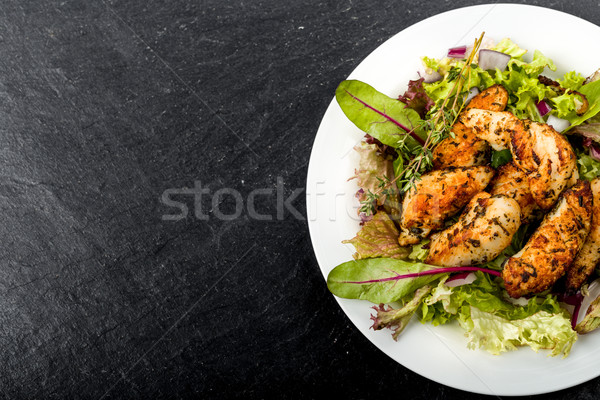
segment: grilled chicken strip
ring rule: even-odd
[[[538,207],[533,198],[530,190],[527,175],[520,170],[511,162],[498,168],[497,173],[491,184],[491,195],[503,194],[516,200],[520,206],[522,223],[528,223],[532,214]]]
[[[518,126],[511,132],[510,147],[515,165],[522,171],[527,174],[532,195],[535,201],[542,209],[547,210],[553,206],[561,192],[572,184],[578,179],[577,162],[576,156],[571,146],[565,137],[548,125],[526,120],[519,120]]]
[[[486,166],[476,166],[474,167],[463,167],[449,168],[442,170],[434,170],[424,174],[411,190],[406,194],[402,204],[403,210],[400,220],[401,232],[398,241],[401,246],[415,244],[430,234],[432,230],[443,228],[444,220],[460,211],[469,201],[473,196],[481,191],[487,186],[494,174],[493,168]]]
[[[503,269],[502,274],[506,289],[510,296],[517,298],[529,294],[539,293],[549,288],[564,274],[575,258],[585,241],[591,227],[592,195],[589,182],[579,181],[576,185],[564,192],[560,197],[555,207],[547,214],[539,227],[533,234],[522,250],[509,259]]]
[[[521,223],[520,217],[521,211],[517,201],[505,195],[498,195],[492,196],[485,192],[480,192],[469,203],[457,223],[438,233],[432,235],[429,254],[425,262],[429,264],[447,267],[471,265],[484,263],[497,257],[504,249],[510,245],[513,236],[518,229]]]
[[[467,128],[462,122],[458,121],[452,126],[452,131],[455,137],[449,137],[445,139],[437,145],[433,152],[433,163],[435,169],[441,169],[454,166],[473,166],[486,164],[489,158],[490,148],[489,144],[475,135],[471,128]],[[496,84],[483,91],[474,97],[465,108],[465,110],[473,108],[495,111],[503,111],[508,101],[508,93],[505,88],[500,85]]]
[[[433,165],[434,169],[442,169],[450,167],[463,166],[474,166],[486,164],[488,162],[490,154],[490,145],[485,141],[480,139],[473,133],[472,129],[467,127],[458,120],[453,126],[451,130],[455,137],[449,137],[440,142],[433,151]]]
[[[592,220],[589,234],[582,248],[577,255],[573,263],[567,271],[567,276],[566,287],[568,291],[573,292],[578,290],[591,274],[600,260],[600,178],[596,178],[590,183],[593,199]]]
[[[470,109],[461,115],[461,122],[467,127],[473,129],[474,134],[479,138],[489,143],[493,149],[497,151],[501,150],[508,149],[511,138],[511,133],[520,120],[509,112],[500,112],[477,109]]]

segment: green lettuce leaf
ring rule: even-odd
[[[422,141],[426,136],[420,128],[422,121],[418,113],[410,108],[406,108],[404,103],[396,99],[391,98],[381,93],[366,83],[355,80],[346,80],[339,85],[336,91],[336,99],[342,110],[349,120],[354,123],[357,127],[385,144],[396,148],[405,141],[407,145],[418,146],[419,142],[418,137]],[[407,133],[413,130],[412,136]]]
[[[355,248],[357,252],[352,256],[356,259],[383,257],[399,259],[403,259],[407,257],[410,252],[407,248],[400,247],[397,240],[399,233],[394,223],[386,213],[380,211],[374,215],[372,219],[366,222],[361,229],[353,239],[342,241],[346,243],[352,244]]]
[[[582,75],[575,71],[567,72],[561,79],[557,80],[561,87],[571,90],[576,91],[581,87],[585,79]]]
[[[509,320],[471,306],[470,311],[470,323],[461,322],[467,333],[468,347],[472,349],[482,348],[493,354],[499,354],[506,351],[513,350],[520,346],[530,346],[533,350],[546,349],[552,350],[550,355],[555,356],[563,354],[566,358],[572,346],[577,339],[577,334],[571,327],[570,319],[561,313],[552,314],[545,311],[540,311],[523,319]]]
[[[408,278],[396,280],[384,280],[387,278],[391,278],[401,275],[435,269],[436,267],[421,263],[416,263],[388,258],[370,258],[346,262],[339,265],[330,272],[327,279],[327,284],[330,291],[335,295],[343,298],[367,300],[376,304],[393,302],[413,293],[419,288],[448,274],[426,275],[414,278]]]
[[[519,118],[526,118],[538,121],[542,121],[535,105],[538,102],[549,96],[553,96],[554,92],[549,88],[539,82],[537,74],[528,72],[527,64],[521,61],[516,60],[509,62],[507,70],[495,76],[495,82],[504,86],[510,93],[509,101],[507,105],[507,111],[511,112]]]
[[[577,336],[571,328],[569,319],[555,297],[551,295],[531,297],[525,305],[517,305],[504,299],[505,293],[500,283],[486,275],[476,272],[477,280],[471,284],[452,288],[445,286],[445,280],[441,280],[428,296],[423,299],[417,315],[422,322],[430,321],[434,325],[444,324],[455,319],[466,330],[470,348],[482,348],[494,354],[514,349],[518,346],[528,345],[535,350],[542,348],[552,349],[552,355],[567,354]]]
[[[422,241],[420,243],[412,246],[412,250],[408,257],[412,260],[423,262],[427,257],[429,253],[429,249],[423,248],[426,245],[431,241],[427,239]]]
[[[577,156],[577,161],[580,178],[590,181],[594,179],[600,175],[600,161],[596,160],[587,154],[580,150],[575,149]]]
[[[442,281],[432,292],[431,296],[426,299],[422,305],[420,317],[422,321],[431,321],[435,326],[457,318],[468,319],[469,306],[473,306],[483,311],[488,312],[509,320],[522,319],[540,311],[545,311],[551,313],[561,313],[562,309],[555,297],[550,295],[542,296],[535,296],[529,299],[523,307],[504,300],[506,294],[500,283],[493,279],[487,274],[476,272],[477,278],[472,284],[451,288],[446,287]]]
[[[557,96],[550,99],[554,109],[553,114],[560,118],[563,118],[571,121],[572,120],[578,119],[576,111],[579,107],[578,102],[581,103],[580,97],[578,94],[570,92],[566,92],[562,94]]]
[[[546,67],[552,71],[556,71],[556,67],[552,60],[542,54],[539,50],[535,50],[534,53],[533,60],[529,63],[523,65],[525,72],[531,76],[538,75],[542,73]]]
[[[492,49],[493,50],[507,54],[516,59],[521,59],[523,55],[527,53],[527,50],[521,48],[513,42],[508,38],[503,38],[499,43],[495,45]]]
[[[567,119],[571,122],[571,126],[567,129],[569,130],[576,126],[593,117],[600,112],[600,80],[598,80],[581,86],[578,92],[586,96],[589,106],[588,110],[584,114],[580,116],[575,115]]]

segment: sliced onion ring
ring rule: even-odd
[[[433,83],[438,81],[442,79],[443,78],[441,74],[440,73],[436,71],[432,71],[431,73],[428,73],[426,69],[425,71],[418,72],[419,76],[424,79],[424,83]]]
[[[449,49],[448,52],[447,56],[451,58],[458,58],[460,59],[465,58],[467,51],[467,47],[468,46],[464,45],[463,46],[455,47]]]
[[[562,132],[567,129],[570,125],[570,122],[567,120],[559,118],[554,115],[550,114],[547,119],[546,124],[550,125],[551,126],[558,132]]]
[[[542,117],[549,113],[552,109],[548,103],[545,101],[543,100],[536,103],[536,108],[537,106],[538,111]]]
[[[585,316],[591,304],[595,300],[600,296],[600,279],[597,279],[591,283],[588,288],[588,295],[583,297],[580,307],[576,308],[575,312],[573,316],[574,326],[575,326],[581,322]]]
[[[502,71],[506,69],[507,65],[511,58],[511,56],[507,54],[492,50],[486,49],[481,49],[479,52],[479,59],[478,64],[483,70],[498,69]]]
[[[453,276],[448,279],[444,284],[448,287],[456,287],[464,285],[473,283],[477,278],[474,272],[465,272],[464,273],[460,273]]]

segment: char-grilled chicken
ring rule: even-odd
[[[509,148],[513,157],[513,162],[527,177],[533,199],[542,210],[549,210],[553,206],[561,193],[576,182],[579,177],[576,166],[576,156],[571,146],[565,137],[548,125],[527,120],[521,120],[508,112],[497,112],[475,109],[469,109],[461,119],[465,126],[472,128],[476,136],[488,142],[494,150],[501,150]]]
[[[510,112],[502,111],[493,111],[478,109],[470,109],[461,115],[461,121],[467,128],[471,128],[474,132],[475,136],[489,143],[493,149],[497,151],[509,148],[511,138],[511,134],[520,120]]]
[[[473,166],[486,164],[489,160],[490,148],[489,144],[475,135],[472,129],[467,127],[462,122],[458,121],[452,127],[453,137],[449,137],[440,142],[433,151],[433,163],[435,169],[441,169],[456,166]],[[473,108],[495,111],[504,111],[508,100],[508,93],[505,88],[500,85],[496,84],[483,91],[474,97],[465,108],[465,110]]]
[[[567,272],[567,276],[566,287],[569,292],[576,292],[592,273],[600,260],[600,178],[596,178],[590,183],[593,199],[592,214],[592,219],[590,231],[582,248],[577,255],[573,263],[569,268]]]
[[[473,167],[463,167],[449,168],[442,170],[434,170],[422,175],[421,179],[416,182],[414,187],[405,195],[402,205],[402,215],[400,220],[401,232],[398,241],[401,246],[405,246],[418,243],[433,231],[442,228],[445,220],[460,211],[471,199],[474,195],[480,192],[488,185],[494,174],[494,169],[487,166],[475,166]]]
[[[530,222],[530,218],[535,210],[539,208],[532,197],[527,176],[511,162],[498,168],[497,173],[491,184],[490,194],[494,195],[503,194],[516,200],[520,206],[521,212],[521,222],[526,223]]]
[[[570,144],[564,136],[557,132],[550,125],[520,119],[518,126],[511,134],[510,147],[515,165],[528,176],[531,193],[538,206],[544,210],[552,208],[561,193],[576,182],[578,178],[577,163],[576,156]]]
[[[507,196],[501,194],[492,196],[485,192],[480,192],[470,201],[465,210],[456,223],[442,231],[432,235],[429,254],[425,262],[429,264],[447,267],[481,264],[494,259],[510,244],[513,236],[521,224],[521,211],[517,201]]]
[[[564,192],[553,209],[545,216],[542,222],[521,251],[508,259],[503,269],[502,274],[506,289],[510,296],[517,298],[525,295],[539,293],[549,288],[565,273],[582,247],[590,230],[592,207],[592,194],[589,183],[585,181],[578,181],[576,185]]]

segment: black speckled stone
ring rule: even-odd
[[[480,397],[442,386],[410,372],[381,353],[353,327],[328,292],[311,248],[306,222],[287,210],[278,216],[275,204],[278,191],[304,216],[304,187],[310,150],[320,120],[337,86],[367,54],[395,33],[433,14],[478,2],[352,1],[217,1],[167,0],[38,1],[4,0],[0,6],[0,261],[0,392],[3,398],[308,398],[334,393],[340,398],[476,398]],[[196,198],[189,194],[195,184],[212,192],[228,187],[246,198],[253,189],[264,188],[255,205],[263,220],[252,219],[245,209],[238,218],[220,219],[218,213],[235,215],[235,198],[226,194],[212,203],[210,195]],[[598,2],[528,2],[558,9],[600,23]],[[600,380],[546,396],[554,399],[595,398],[600,389]],[[170,198],[189,210],[188,217],[177,220],[163,218],[178,211],[160,199],[167,189],[180,190]]]

